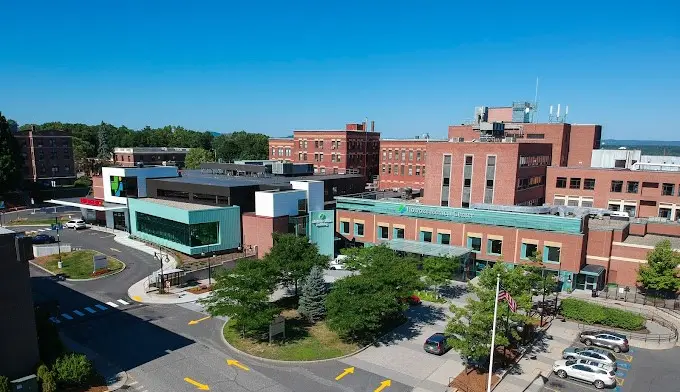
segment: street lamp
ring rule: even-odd
[[[209,282],[208,286],[211,286],[211,264],[209,259],[209,261],[208,276]],[[215,260],[216,255],[214,253],[211,258],[213,260]]]
[[[55,217],[55,228],[57,232],[57,240],[59,260],[58,263],[58,267],[60,270],[63,266],[61,252],[60,239],[59,224],[58,217]]]

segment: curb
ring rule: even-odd
[[[117,391],[121,389],[126,385],[128,380],[128,376],[127,372],[123,371],[120,372],[116,374],[116,379],[117,381],[109,385],[107,384],[108,391],[111,392]]]
[[[337,357],[319,360],[299,361],[290,361],[270,359],[256,356],[242,351],[236,348],[229,343],[224,336],[224,332],[223,331],[228,321],[225,321],[222,325],[220,332],[220,336],[223,343],[230,349],[241,355],[257,361],[273,364],[282,365],[292,365],[309,364],[322,363],[339,360],[353,356],[362,352],[372,346],[375,342],[367,345],[349,354]]]
[[[167,305],[182,304],[186,303],[195,302],[201,298],[191,298],[183,299],[185,298],[180,298],[176,301],[168,302],[157,302],[142,300],[143,301],[135,300],[134,297],[138,297],[138,295],[131,295],[129,288],[127,293],[130,298],[134,301],[138,303],[153,305]],[[145,294],[151,298],[148,294]]]
[[[92,281],[107,278],[118,274],[124,271],[128,267],[122,260],[116,259],[123,264],[123,268],[119,270],[112,273],[92,278],[77,279],[65,278],[65,281],[72,282],[81,282]],[[57,274],[37,264],[30,260],[28,262],[33,266],[55,277]],[[106,255],[108,257],[114,257]]]

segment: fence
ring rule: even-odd
[[[665,296],[660,294],[656,295],[652,293],[644,293],[636,287],[627,286],[609,285],[604,288],[600,293],[601,297],[627,302],[635,303],[652,306],[660,308],[670,309],[674,311],[680,311],[680,299],[674,294],[671,299],[668,295]]]

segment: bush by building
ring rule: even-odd
[[[53,367],[53,370],[56,374],[57,381],[61,384],[68,385],[83,385],[92,374],[93,369],[91,363],[84,354],[70,353],[57,359]]]
[[[11,388],[9,379],[8,378],[4,376],[0,376],[0,392],[11,392]]]
[[[645,325],[645,318],[638,314],[624,310],[611,308],[572,298],[567,298],[561,301],[561,312],[564,317],[590,324],[598,324],[615,328],[634,331],[642,329]]]

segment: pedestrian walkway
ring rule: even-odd
[[[54,324],[66,323],[86,318],[89,316],[115,310],[124,310],[134,304],[128,299],[117,299],[104,303],[98,302],[86,307],[75,309],[50,317],[50,321]]]
[[[150,304],[179,304],[193,302],[206,297],[211,293],[208,292],[197,295],[185,290],[174,290],[165,294],[160,294],[156,292],[156,289],[149,290],[147,278],[140,281],[132,285],[128,290],[128,296],[136,302]]]

